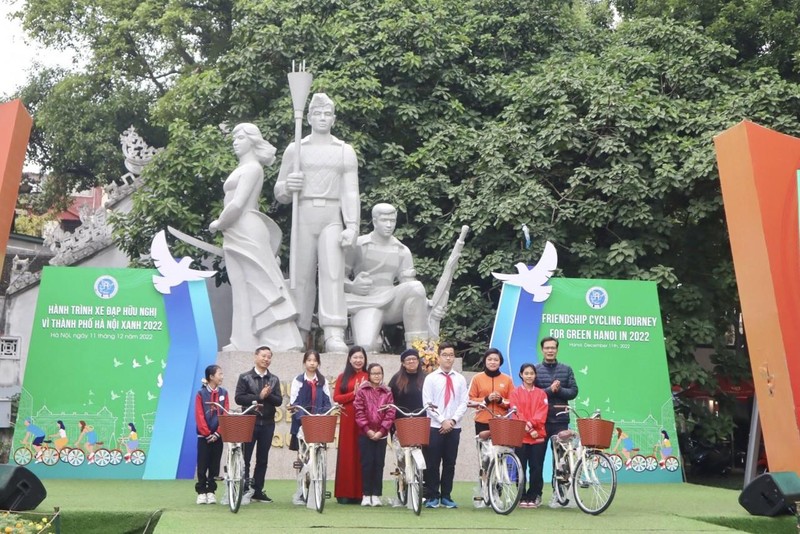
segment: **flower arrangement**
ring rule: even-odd
[[[0,514],[0,533],[5,534],[17,533],[34,534],[38,534],[53,531],[50,529],[51,523],[47,517],[40,518],[42,520],[26,519],[17,514],[6,511]]]
[[[412,341],[412,348],[416,349],[419,353],[421,366],[424,372],[429,373],[438,368],[439,364],[438,351],[438,340],[424,339],[416,339]]]

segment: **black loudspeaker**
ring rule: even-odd
[[[739,502],[751,515],[772,516],[784,514],[794,514],[796,510],[796,502],[800,501],[800,478],[793,472],[764,473],[751,481],[743,490],[739,498]]]
[[[0,465],[0,510],[22,511],[33,510],[46,498],[47,493],[40,479],[33,473],[22,466]]]

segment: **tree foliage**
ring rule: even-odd
[[[137,195],[133,211],[116,225],[119,242],[133,258],[146,251],[152,231],[170,224],[211,240],[205,229],[220,208],[221,184],[235,163],[218,123],[255,122],[281,153],[293,135],[291,103],[285,76],[293,59],[305,59],[315,78],[313,90],[328,92],[337,102],[335,134],[353,144],[359,156],[364,232],[368,230],[369,208],[377,201],[391,201],[402,213],[397,234],[413,251],[421,278],[431,292],[462,223],[473,228],[457,272],[444,335],[462,341],[468,358],[482,351],[488,341],[500,287],[489,275],[521,261],[536,262],[546,239],[557,244],[563,276],[652,280],[658,284],[673,382],[711,381],[693,359],[694,346],[703,343],[723,344],[724,335],[738,318],[738,304],[711,137],[746,118],[788,134],[800,134],[798,86],[785,76],[784,66],[757,54],[744,66],[742,48],[697,27],[696,18],[654,19],[641,16],[653,2],[618,2],[627,16],[614,28],[607,4],[592,1],[530,0],[359,0],[351,2],[332,0],[239,0],[214,19],[175,18],[175,25],[147,23],[135,30],[162,44],[149,52],[165,56],[150,70],[166,73],[164,86],[145,86],[160,97],[139,119],[168,133],[167,147],[145,172],[148,186]],[[96,62],[119,69],[110,87],[131,90],[126,80],[147,81],[148,75],[110,54],[98,52]],[[278,164],[266,171],[263,207],[288,231],[289,208],[270,202]],[[65,39],[90,39],[80,28],[48,29],[45,23],[56,19],[36,15],[41,33]],[[217,23],[230,31],[213,47],[206,32]],[[532,230],[535,247],[524,250],[520,228],[524,222]],[[183,61],[177,43],[190,50],[193,62]],[[153,19],[163,20],[174,5],[169,3]],[[132,2],[134,14],[152,3]],[[674,1],[664,5],[688,7],[694,3]]]
[[[615,4],[625,17],[664,17],[685,23],[697,24],[706,30],[707,35],[720,42],[734,48],[741,63],[751,69],[767,66],[776,68],[782,77],[796,81],[800,81],[800,1],[795,0],[615,0]]]

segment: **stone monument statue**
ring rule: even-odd
[[[233,149],[239,160],[239,165],[224,182],[224,207],[218,218],[210,224],[209,231],[222,231],[224,257],[232,292],[232,321],[231,342],[223,350],[252,350],[262,344],[278,351],[296,350],[302,348],[302,340],[295,322],[298,315],[276,257],[276,252],[281,240],[281,231],[273,220],[259,211],[258,200],[261,194],[264,174],[262,166],[273,164],[276,149],[264,139],[256,125],[242,122],[233,129]]]
[[[284,154],[279,175],[274,190],[276,201],[289,205],[297,195],[297,220],[293,220],[292,255],[296,266],[293,281],[296,285],[293,295],[299,315],[297,323],[304,339],[310,329],[317,295],[317,272],[319,277],[318,321],[324,332],[325,352],[346,352],[348,348],[344,341],[344,330],[347,324],[347,307],[344,294],[345,266],[345,249],[351,248],[355,243],[359,228],[360,212],[357,160],[355,152],[351,146],[333,136],[331,130],[335,122],[335,105],[326,94],[316,93],[309,104],[308,119],[312,132],[300,142],[299,172],[294,171],[297,154],[296,143],[290,143]]]
[[[355,343],[363,346],[368,350],[380,349],[380,331],[383,325],[400,323],[404,325],[406,346],[411,347],[413,340],[428,339],[428,303],[424,287],[416,278],[412,255],[408,248],[393,236],[397,220],[397,211],[391,204],[379,203],[373,207],[372,214],[373,231],[358,238],[356,247],[348,257],[348,270],[352,275],[352,280],[345,280],[346,296]]]

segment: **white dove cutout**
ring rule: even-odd
[[[151,248],[151,256],[156,267],[162,276],[153,275],[153,283],[157,291],[163,294],[171,294],[171,288],[179,285],[185,281],[192,281],[201,280],[215,275],[217,271],[203,271],[191,269],[192,258],[186,256],[177,261],[172,256],[166,241],[165,233],[162,229],[154,236]]]
[[[117,394],[112,390],[110,393],[112,401],[113,400],[116,400],[121,396]]]
[[[134,358],[132,361],[132,366],[133,368],[137,368],[141,367],[141,364],[137,362],[138,361]]]
[[[519,274],[507,274],[492,272],[494,277],[508,284],[521,287],[525,291],[533,296],[533,302],[543,302],[548,299],[552,291],[552,286],[545,285],[551,277],[557,266],[557,252],[553,244],[547,241],[543,253],[538,263],[530,270],[527,268],[526,264],[522,262],[515,264]]]
[[[122,364],[115,356],[113,359],[113,363],[115,368],[121,366]]]
[[[148,365],[152,364],[154,361],[147,355],[145,355],[145,364]]]

